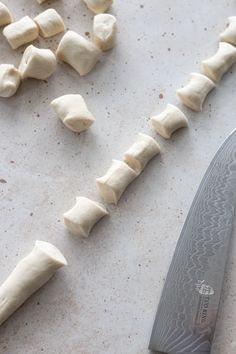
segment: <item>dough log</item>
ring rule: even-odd
[[[114,0],[83,0],[89,9],[95,13],[102,13],[108,10],[108,9],[111,5],[113,1]]]
[[[109,14],[99,14],[95,16],[94,15],[93,28],[93,39],[95,43],[102,51],[106,51],[113,48],[114,47],[116,42],[117,26],[117,22],[115,17]]]
[[[1,64],[0,67],[0,97],[5,97],[5,98],[13,96],[16,92],[21,82],[21,77],[20,72],[13,66],[15,65],[7,64]]]
[[[0,286],[0,325],[12,315],[28,298],[49,280],[60,267],[67,265],[67,261],[58,249],[50,243],[42,241],[36,241],[35,245],[30,254],[20,261],[5,282]]]
[[[0,3],[0,26],[4,26],[10,24],[13,20],[12,16],[8,8],[1,2]]]
[[[35,23],[38,25],[39,29],[39,33],[43,38],[47,38],[55,35],[65,31],[65,26],[62,18],[55,9],[50,8],[40,14],[34,18]]]

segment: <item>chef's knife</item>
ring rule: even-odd
[[[181,233],[166,280],[157,312],[149,345],[149,349],[163,353],[172,354],[209,354],[215,328],[227,257],[232,232],[236,201],[236,129],[226,140],[217,152],[202,181],[191,207]]]

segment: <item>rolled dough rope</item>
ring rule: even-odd
[[[36,241],[33,249],[30,254],[21,260],[0,288],[0,325],[12,315],[27,299],[29,297],[48,281],[60,267],[67,265],[67,261],[58,249],[50,243],[42,241]]]
[[[116,42],[117,26],[117,21],[115,17],[109,14],[99,14],[95,16],[94,15],[93,28],[93,39],[95,43],[102,51],[106,51],[113,48],[114,47]]]
[[[186,86],[182,88],[177,90],[177,94],[184,105],[193,110],[194,111],[198,111],[196,112],[202,111],[202,107],[205,100],[207,96],[212,89],[216,87],[215,83],[205,75],[197,73],[191,73],[189,82]]]
[[[12,49],[16,49],[22,45],[32,41],[38,38],[39,32],[38,28],[36,24],[29,16],[26,16],[16,22],[14,22],[6,26],[3,30],[3,34],[9,43],[12,48]]]
[[[47,38],[53,36],[57,34],[65,31],[65,25],[62,18],[55,9],[50,8],[36,16],[34,19],[39,28],[39,33],[43,38]]]
[[[58,116],[67,128],[75,132],[81,132],[87,130],[95,121],[95,119],[91,112],[89,111],[85,102],[82,96],[78,94],[68,94],[55,99],[51,103],[52,107]]]
[[[159,134],[163,137],[167,139],[170,139],[172,134],[177,130],[181,128],[189,126],[188,125],[188,120],[184,114],[180,109],[175,106],[171,104],[168,104],[165,110],[160,114],[156,116],[151,117],[150,124],[153,129]]]
[[[13,96],[16,92],[21,82],[21,78],[20,73],[14,66],[15,65],[7,64],[1,64],[0,67],[0,97],[5,97],[5,98]]]
[[[221,42],[226,42],[235,46],[236,46],[236,16],[233,16],[228,18],[228,25],[226,29],[221,33],[219,37]]]
[[[112,160],[111,166],[108,170],[104,176],[96,179],[97,186],[100,193],[105,202],[110,203],[117,204],[122,195],[127,187],[138,175],[138,173],[128,166],[125,162],[116,160]]]
[[[51,50],[47,49],[41,49],[31,45],[26,48],[26,49],[23,55],[21,62],[19,66],[19,70],[23,79],[32,78],[40,80],[44,80],[51,76],[56,69],[57,61],[56,63],[56,58],[54,54]]]
[[[108,214],[108,213],[104,206],[101,204],[84,197],[77,197],[75,206],[64,214],[64,222],[69,231],[73,234],[79,236],[84,237],[88,237],[91,230],[96,223],[102,218]]]
[[[0,26],[4,26],[12,22],[13,20],[12,16],[8,8],[1,2],[0,3]]]
[[[57,50],[56,54],[59,60],[63,61],[70,65],[82,76],[88,74],[94,67],[98,61],[101,57],[102,53],[99,48],[89,41],[75,32],[69,30],[63,37],[60,42]]]
[[[221,80],[222,76],[226,73],[235,62],[236,60],[236,48],[230,44],[224,42],[220,42],[219,44],[219,48],[215,55],[214,55],[208,59],[202,61],[202,72],[211,79],[217,82]]]
[[[134,144],[124,153],[123,160],[134,170],[138,173],[138,174],[142,172],[142,171],[150,160],[155,156],[160,153],[160,147],[158,143],[151,137],[145,134],[139,133],[137,138]]]
[[[89,9],[95,13],[102,13],[108,10],[108,9],[111,5],[113,2],[113,0],[83,0]]]

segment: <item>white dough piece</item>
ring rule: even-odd
[[[67,128],[75,132],[81,132],[87,130],[95,121],[95,119],[91,112],[89,111],[85,102],[82,96],[78,94],[69,94],[67,95],[61,96],[55,99],[51,103],[52,107],[58,116]]]
[[[197,112],[202,111],[202,107],[205,100],[207,96],[212,89],[216,87],[215,83],[205,75],[197,73],[191,73],[190,76],[190,80],[187,85],[186,85],[182,88],[177,90],[177,94],[181,100],[183,104],[192,110]]]
[[[23,18],[16,22],[14,22],[5,27],[3,31],[3,34],[9,43],[12,48],[12,49],[16,49],[22,45],[32,41],[38,38],[39,32],[38,27],[34,21],[28,16],[23,17]]]
[[[80,35],[73,31],[68,31],[63,37],[60,42],[56,54],[58,59],[67,63],[73,67],[81,76],[88,74],[94,67],[98,61],[101,57],[102,53],[99,48],[89,41]]]
[[[113,2],[113,0],[83,0],[87,6],[90,10],[97,14],[102,13],[108,10],[108,9],[111,5]]]
[[[65,31],[65,25],[62,18],[55,9],[50,8],[41,13],[37,16],[34,19],[39,28],[39,33],[43,38],[47,38],[55,35]]]
[[[0,26],[4,26],[10,24],[13,20],[12,16],[9,10],[6,5],[4,5],[1,1],[0,3]]]
[[[134,144],[124,153],[123,160],[134,170],[138,173],[141,173],[149,161],[155,156],[160,153],[160,147],[158,143],[150,136],[142,133],[139,133],[137,138]]]
[[[60,267],[67,265],[67,261],[58,249],[50,243],[42,241],[36,241],[33,249],[30,254],[21,260],[0,288],[0,325],[12,315],[28,298],[49,280]]]
[[[21,62],[19,66],[19,70],[21,74],[22,79],[31,78],[41,80],[45,80],[52,75],[56,68],[57,63],[56,58],[54,54],[51,50],[47,49],[41,49],[31,45],[26,48],[22,58]]]
[[[219,37],[221,42],[226,42],[231,44],[235,46],[236,46],[236,16],[232,16],[228,18],[228,25],[225,30],[221,33]]]
[[[110,203],[117,204],[120,198],[129,184],[138,176],[138,173],[128,166],[125,162],[116,160],[112,160],[111,166],[108,170],[104,176],[96,179],[97,186],[101,196],[105,201],[105,202]]]
[[[117,26],[117,21],[115,17],[109,14],[99,14],[95,16],[94,15],[93,28],[93,39],[95,43],[102,51],[106,51],[113,48],[114,47],[116,42]]]
[[[232,45],[228,43],[222,42],[219,43],[219,48],[215,55],[214,55],[208,59],[202,61],[202,72],[212,80],[219,82],[222,77],[230,68],[236,61],[236,48]]]
[[[1,64],[0,67],[0,97],[9,97],[13,96],[16,92],[21,82],[21,78],[20,73],[14,66],[15,65],[7,64]]]
[[[77,236],[84,237],[88,237],[91,230],[96,223],[102,218],[108,214],[106,208],[101,204],[84,197],[77,197],[75,206],[64,214],[64,222],[69,231],[73,234]]]
[[[175,106],[171,104],[168,104],[165,110],[160,114],[156,116],[151,117],[150,122],[151,127],[159,134],[163,137],[167,139],[170,139],[172,134],[177,130],[188,126],[188,120],[187,118],[181,110]]]

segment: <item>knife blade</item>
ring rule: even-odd
[[[236,131],[235,129],[218,150],[206,172],[191,206],[178,241],[162,293],[153,328],[148,349],[167,354],[206,354],[210,353],[216,322],[227,258],[234,220],[236,201]]]

